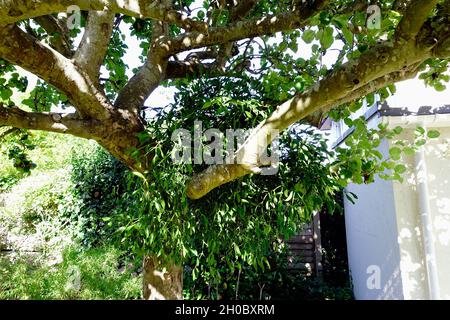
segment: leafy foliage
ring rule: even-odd
[[[0,58],[0,103],[4,101],[7,105],[11,105],[14,103],[11,99],[13,96],[14,90],[18,90],[19,92],[23,92],[27,89],[28,81],[26,77],[20,75],[16,70],[15,66],[11,65],[6,61]]]
[[[32,111],[39,112],[46,112],[50,111],[53,106],[58,106],[67,107],[69,103],[67,98],[56,89],[52,86],[38,80],[36,85],[30,93],[28,98],[22,100],[22,104],[29,107]]]
[[[353,298],[352,292],[350,288],[345,286],[334,286],[293,271],[289,269],[288,258],[287,251],[282,249],[267,253],[267,258],[271,268],[264,271],[255,271],[253,267],[244,266],[240,271],[230,272],[226,266],[219,272],[223,275],[221,283],[206,284],[202,279],[194,281],[190,273],[187,272],[185,276],[185,283],[184,298],[195,300],[202,299],[243,300],[349,300]]]
[[[199,171],[205,165],[177,165],[172,162],[171,154],[174,146],[170,138],[174,129],[185,128],[194,131],[195,121],[202,121],[205,128],[216,128],[224,131],[231,126],[235,128],[251,128],[271,110],[271,106],[262,106],[252,99],[252,90],[247,90],[245,82],[238,80],[228,83],[222,79],[194,81],[177,94],[175,105],[163,110],[148,123],[148,135],[159,143],[148,146],[147,152],[155,155],[152,160],[153,168],[148,177],[144,177],[144,189],[136,191],[140,201],[140,207],[121,212],[116,216],[107,219],[109,224],[121,233],[123,245],[134,252],[147,253],[171,261],[186,261],[192,268],[192,275],[194,280],[200,277],[209,283],[220,282],[222,269],[224,265],[231,273],[247,265],[264,271],[270,266],[265,254],[276,246],[278,239],[291,237],[302,224],[308,221],[312,212],[327,204],[333,206],[332,195],[340,189],[327,161],[330,155],[321,135],[308,128],[298,128],[285,134],[281,141],[282,158],[278,175],[248,177],[215,190],[202,200],[196,202],[187,200],[184,187],[187,179],[193,171]],[[140,137],[145,143],[146,136]],[[229,95],[219,99],[225,93]],[[200,93],[193,96],[192,92]]]

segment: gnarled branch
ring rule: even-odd
[[[0,57],[33,73],[54,86],[63,92],[77,109],[81,115],[101,120],[110,118],[113,109],[105,97],[97,90],[88,77],[87,77],[68,59],[56,51],[43,44],[14,25],[0,28]]]
[[[98,137],[102,129],[102,122],[95,120],[84,120],[77,117],[73,114],[55,113],[47,113],[27,112],[17,107],[5,107],[0,104],[0,126],[9,126],[20,129],[40,130],[45,131],[68,134],[84,138],[91,138]]]
[[[76,52],[74,58],[74,63],[85,71],[89,76],[96,86],[98,86],[100,68],[103,63],[110,40],[113,28],[115,14],[109,11],[90,11],[88,17],[84,35],[79,47]]]
[[[106,9],[112,12],[119,13],[143,19],[149,18],[179,25],[187,30],[197,30],[206,31],[207,27],[205,23],[194,21],[182,13],[177,11],[158,0],[151,1],[145,0],[110,0],[106,1],[102,0],[55,0],[51,1],[37,0],[24,0],[20,1],[14,0],[1,0],[0,21],[0,26],[14,23],[23,20],[67,11],[68,7],[74,5],[85,11],[102,11]]]
[[[252,38],[265,35],[271,35],[277,32],[291,30],[305,26],[307,20],[326,6],[331,0],[316,0],[314,5],[309,5],[305,4],[299,12],[295,11],[284,12],[276,15],[272,15],[246,20],[241,20],[223,27],[210,28],[208,33],[192,32],[182,34],[174,38],[166,37],[159,39],[157,44],[166,56],[189,50],[194,49],[232,42],[248,38]]]

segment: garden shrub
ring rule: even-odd
[[[348,300],[353,299],[352,289],[347,284],[341,285],[335,285],[290,269],[288,262],[288,254],[285,247],[280,247],[280,249],[271,251],[266,254],[271,267],[263,271],[247,266],[243,267],[240,272],[230,273],[226,265],[222,266],[221,271],[223,278],[222,282],[210,285],[202,279],[193,280],[189,266],[185,275],[185,284],[184,295],[186,299],[196,299],[252,300]]]
[[[105,242],[111,243],[111,238],[115,231],[105,225],[105,219],[112,216],[117,212],[123,210],[130,205],[126,201],[127,195],[133,191],[128,189],[129,181],[128,179],[129,173],[122,164],[103,149],[96,144],[90,144],[72,152],[70,178],[73,188],[67,198],[65,204],[62,209],[62,215],[67,218],[73,223],[79,223],[81,227],[79,239],[84,247],[91,247],[99,245]]]

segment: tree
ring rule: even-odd
[[[246,1],[205,1],[203,8],[193,8],[193,1],[145,1],[141,0],[121,1],[13,1],[7,0],[0,3],[0,71],[3,77],[0,83],[0,95],[4,103],[0,105],[0,126],[57,132],[95,140],[130,169],[141,174],[152,174],[157,140],[146,132],[146,122],[142,111],[149,96],[160,85],[183,85],[197,78],[247,79],[274,98],[268,104],[277,105],[274,111],[261,121],[234,156],[242,160],[238,163],[213,165],[194,174],[186,186],[186,194],[193,200],[200,199],[220,186],[250,174],[260,173],[264,163],[261,156],[274,138],[273,130],[283,131],[300,120],[318,127],[326,116],[346,118],[360,106],[363,98],[372,99],[375,92],[385,97],[394,90],[392,84],[419,75],[438,90],[443,89],[450,56],[449,0],[380,1],[370,7],[368,1],[329,0],[293,1],[250,0]],[[129,25],[132,34],[141,41],[143,66],[129,80],[126,75],[126,63],[122,59],[126,45],[120,28],[122,24]],[[154,288],[170,297],[180,297],[179,267],[170,265],[168,276],[172,285],[165,286],[158,282],[162,277],[151,276],[161,263],[149,257],[146,264],[149,276],[147,288]],[[15,65],[23,68],[41,79],[21,105],[14,101],[13,90],[26,92],[27,79],[16,72]],[[322,56],[329,50],[335,50],[333,43],[337,44],[340,53],[332,68],[321,65]],[[300,38],[311,47],[310,59],[295,58],[291,53],[298,51]],[[76,112],[51,112],[50,107],[55,104],[74,107]],[[73,40],[83,31],[81,42],[76,49]],[[75,16],[62,17],[59,13],[67,11],[74,10]],[[76,25],[76,8],[80,9],[81,25]],[[282,33],[275,43],[271,40],[276,33]]]

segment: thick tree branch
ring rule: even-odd
[[[169,61],[167,67],[165,79],[174,79],[191,78],[200,77],[206,75],[213,76],[226,75],[218,67],[216,63],[204,63],[197,61]]]
[[[404,70],[395,72],[384,76],[370,82],[364,86],[349,93],[349,94],[333,103],[323,107],[319,110],[305,117],[306,122],[311,125],[319,128],[322,123],[327,112],[336,107],[356,100],[383,88],[387,85],[393,83],[415,78],[418,72],[418,65],[416,64]]]
[[[207,30],[206,24],[189,19],[187,16],[169,7],[157,0],[152,1],[144,0],[70,0],[54,0],[50,1],[42,0],[2,0],[0,3],[2,10],[0,10],[0,26],[14,23],[23,20],[67,11],[68,7],[74,5],[85,11],[103,11],[106,9],[115,13],[119,13],[143,19],[149,18],[179,25],[187,30],[199,30],[203,31]]]
[[[397,27],[396,38],[401,41],[408,41],[416,37],[424,24],[427,20],[430,15],[431,11],[435,8],[439,0],[413,0],[407,7],[405,11],[402,19]]]
[[[0,28],[0,56],[11,63],[20,66],[51,84],[63,92],[77,109],[82,116],[95,118],[100,120],[110,118],[113,108],[106,99],[96,88],[87,76],[80,71],[71,61],[56,51],[46,46],[14,25]]]
[[[55,113],[53,112],[45,113],[27,112],[17,107],[7,108],[0,104],[0,126],[6,126],[21,129],[39,130],[64,134],[68,134],[82,138],[95,140],[106,149],[114,156],[125,164],[130,168],[139,171],[143,171],[142,165],[135,160],[128,152],[132,148],[137,146],[138,140],[135,135],[134,131],[129,132],[126,128],[119,129],[120,125],[112,119],[107,121],[101,121],[93,119],[82,119],[74,114]]]
[[[79,47],[74,57],[74,63],[85,71],[89,76],[96,86],[98,86],[100,68],[103,63],[108,47],[113,29],[115,14],[109,11],[90,11],[87,22],[85,32]]]
[[[54,113],[43,113],[27,112],[17,107],[7,108],[0,104],[0,126],[8,126],[20,129],[40,130],[45,131],[68,134],[84,138],[93,139],[98,137],[102,129],[102,122],[95,120],[85,120],[77,118],[74,114]]]
[[[160,84],[164,79],[166,74],[166,70],[168,62],[166,57],[161,54],[161,48],[156,45],[157,41],[168,33],[167,26],[161,22],[156,22],[153,27],[152,38],[152,42],[153,44],[147,56],[147,60],[141,68],[129,81],[119,94],[118,98],[116,100],[115,105],[117,108],[130,110],[129,111],[138,117],[140,108],[144,105],[144,103],[149,96]]]
[[[208,33],[193,32],[182,34],[174,38],[163,37],[158,42],[158,46],[162,48],[166,56],[193,49],[232,42],[248,38],[252,38],[265,35],[270,35],[278,32],[290,30],[305,26],[307,20],[317,13],[331,1],[327,0],[317,0],[314,5],[305,4],[301,10],[285,12],[275,15],[270,15],[258,18],[251,19],[244,21],[238,21],[227,26],[223,27],[210,28]]]

